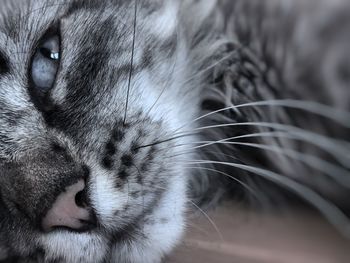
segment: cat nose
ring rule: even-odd
[[[89,207],[87,197],[86,185],[84,180],[80,180],[76,183],[66,188],[66,190],[59,195],[49,211],[46,214],[42,221],[42,228],[45,232],[49,232],[57,229],[64,228],[75,231],[79,232],[83,232],[88,231],[96,227],[96,218],[93,213],[93,210]]]

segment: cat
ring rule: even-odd
[[[274,203],[297,196],[314,206],[344,234],[349,235],[349,222],[345,212],[348,205],[347,195],[350,184],[349,167],[349,104],[350,60],[348,46],[350,36],[349,5],[346,1],[238,0],[225,1],[203,0],[0,0],[0,262],[90,262],[159,263],[181,242],[190,208],[216,205],[220,200],[245,194],[261,202]]]

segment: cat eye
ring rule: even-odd
[[[40,44],[35,52],[34,56],[32,60],[31,69],[31,73],[30,71],[32,81],[35,87],[43,92],[49,91],[53,86],[55,82],[61,56],[60,51],[60,38],[57,34],[52,36],[45,38]]]

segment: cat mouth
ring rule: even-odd
[[[96,231],[98,228],[98,223],[95,215],[94,218],[95,219],[88,221],[84,220],[80,220],[80,227],[78,228],[74,228],[67,226],[64,225],[60,226],[60,225],[52,227],[47,233],[60,232],[67,232],[75,234],[80,234],[84,233],[84,234],[88,233],[92,233]]]

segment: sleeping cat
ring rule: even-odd
[[[349,221],[344,211],[348,203],[350,155],[349,140],[350,120],[349,108],[350,58],[348,50],[350,35],[349,5],[345,1],[241,0],[216,1],[212,0],[0,0],[0,262],[89,262],[158,263],[180,242],[186,225],[186,213],[193,206],[208,206],[225,197],[245,193],[261,202],[276,203],[293,195],[301,198],[315,207],[346,235],[350,235]]]

